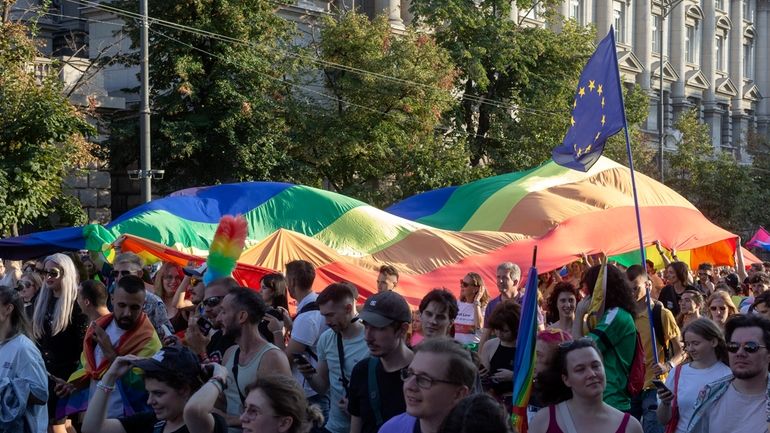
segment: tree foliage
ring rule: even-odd
[[[236,181],[271,179],[292,180],[291,159],[286,157],[291,148],[287,132],[284,101],[291,89],[285,79],[294,67],[295,59],[288,50],[294,33],[292,24],[277,15],[275,4],[264,0],[226,0],[214,2],[203,0],[149,2],[149,16],[232,38],[226,40],[152,24],[150,35],[150,61],[153,167],[166,170],[166,178],[158,184],[161,192],[194,185]],[[138,119],[130,118],[112,122],[113,133],[109,144],[113,167],[124,168],[138,160]],[[127,20],[134,47],[138,48],[138,21]],[[137,2],[129,0],[112,2],[115,7],[136,12]],[[122,60],[129,64],[138,64],[138,55]]]
[[[62,178],[71,171],[94,161],[86,136],[94,131],[63,95],[61,82],[54,73],[35,76],[34,59],[39,55],[34,42],[36,28],[4,20],[0,25],[0,234],[14,233],[19,225],[29,223],[51,212],[51,202],[62,198]]]
[[[294,96],[295,121],[292,125],[296,141],[304,144],[294,156],[312,168],[338,192],[354,196],[375,204],[384,205],[418,192],[468,180],[472,175],[464,145],[445,141],[439,130],[441,115],[457,102],[451,93],[455,69],[446,51],[437,46],[432,36],[409,31],[402,35],[394,35],[384,14],[371,21],[364,14],[344,13],[335,19],[327,18],[322,22],[319,39],[313,46],[325,67],[322,71],[325,85],[332,98],[312,103],[310,97]],[[350,70],[375,71],[378,75],[354,71]],[[344,70],[333,65],[347,65]]]

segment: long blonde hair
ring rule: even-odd
[[[61,253],[57,253],[47,257],[43,263],[53,262],[61,269],[62,273],[60,284],[61,289],[61,293],[56,303],[51,324],[51,336],[56,335],[64,330],[69,326],[77,296],[78,282],[78,274],[73,262],[69,257]],[[45,334],[45,317],[50,299],[53,295],[52,290],[45,281],[44,282],[35,304],[33,319],[33,334],[36,339],[42,338]]]
[[[711,309],[710,311],[711,303],[716,299],[722,299],[728,312],[727,318],[738,313],[738,311],[732,300],[730,296],[727,292],[721,290],[717,290],[707,299],[706,304],[706,314],[708,318],[711,318]]]

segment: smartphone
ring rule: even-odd
[[[201,332],[204,336],[208,335],[213,326],[211,322],[207,319],[205,317],[201,317],[197,320],[197,324]]]
[[[295,364],[310,364],[309,362],[304,355],[295,353],[294,355],[293,353],[293,357]]]
[[[663,381],[657,379],[653,379],[652,382],[652,383],[657,389],[662,390],[668,390],[670,393],[670,391],[666,386]]]

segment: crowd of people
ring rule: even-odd
[[[496,289],[488,289],[481,274],[469,271],[454,288],[433,288],[412,308],[400,291],[398,268],[384,264],[364,300],[356,286],[342,280],[314,292],[315,268],[304,259],[286,263],[285,272],[264,276],[259,287],[243,287],[231,276],[204,283],[205,266],[162,263],[147,267],[135,253],[122,252],[109,264],[86,251],[49,256],[23,263],[5,260],[0,280],[0,432],[167,433],[425,433],[456,432],[505,433],[512,431],[513,383],[520,373],[514,368],[524,293],[520,266],[506,261],[496,268]],[[770,263],[743,266],[739,249],[736,268],[699,264],[695,271],[657,244],[666,266],[658,273],[652,262],[628,267],[587,257],[539,277],[534,376],[524,424],[533,433],[767,432],[770,419]]]

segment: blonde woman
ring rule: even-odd
[[[455,320],[455,339],[463,344],[477,347],[480,340],[480,336],[484,320],[484,311],[489,301],[489,297],[481,277],[478,273],[470,272],[460,281],[460,296],[458,302],[458,314]]]
[[[181,267],[175,263],[171,262],[164,262],[156,274],[154,280],[154,291],[157,296],[161,298],[166,307],[168,317],[173,318],[177,312],[177,305],[173,302],[174,296],[181,284],[184,276]]]
[[[45,259],[42,275],[44,280],[35,305],[33,320],[33,336],[37,341],[49,374],[54,377],[49,382],[48,418],[54,433],[65,432],[64,419],[55,419],[55,411],[58,398],[56,393],[64,382],[77,367],[87,325],[87,318],[82,312],[76,302],[78,287],[78,273],[71,259],[63,254],[54,254]]]
[[[708,299],[706,303],[706,316],[716,323],[723,332],[724,330],[724,326],[728,318],[738,313],[737,309],[728,293],[723,291],[715,291]]]

